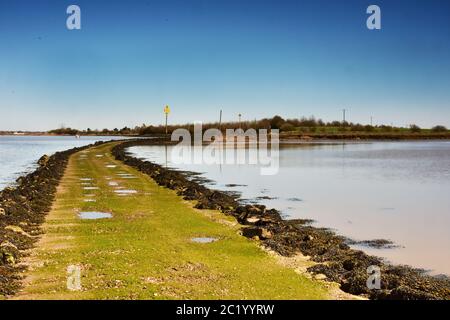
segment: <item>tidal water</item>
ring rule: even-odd
[[[118,139],[123,139],[123,137],[113,137],[89,136],[77,138],[73,136],[22,136],[0,136],[0,190],[9,185],[13,184],[18,176],[30,172],[36,168],[36,161],[44,154],[50,155],[56,152],[66,150],[71,148],[84,146],[99,141],[106,141]]]
[[[450,141],[418,141],[414,142],[382,142],[309,145],[292,145],[281,147],[279,154],[279,169],[276,175],[262,176],[259,164],[179,164],[172,162],[172,148],[160,146],[141,146],[128,149],[134,156],[181,170],[199,172],[205,178],[209,179],[208,186],[216,189],[239,192],[242,198],[250,202],[254,201],[281,210],[285,219],[304,218],[313,219],[315,226],[331,228],[340,234],[355,240],[389,239],[399,247],[390,249],[359,248],[397,264],[405,264],[426,269],[433,274],[450,274]]]

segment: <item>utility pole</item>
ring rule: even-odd
[[[345,126],[346,120],[346,109],[341,110],[343,111],[343,123]]]
[[[219,130],[221,131],[222,116],[222,109],[220,109],[219,124]]]
[[[370,125],[373,126],[373,118],[371,115],[370,120]]]
[[[238,115],[239,119],[239,129],[241,129],[241,116],[243,116],[239,113]]]

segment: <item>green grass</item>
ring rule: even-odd
[[[277,262],[276,258],[259,248],[256,242],[246,239],[238,234],[239,228],[231,218],[214,211],[200,211],[192,208],[192,204],[183,200],[172,191],[159,186],[147,176],[113,159],[109,153],[112,143],[87,150],[87,160],[80,159],[80,153],[73,155],[59,189],[54,207],[44,226],[45,234],[29,260],[31,266],[27,276],[24,289],[16,298],[23,299],[325,299],[331,297],[330,285],[315,281]],[[82,265],[82,291],[69,291],[66,287],[68,265]],[[105,211],[113,213],[113,219],[91,220],[80,220],[77,216],[78,211]],[[137,190],[138,194],[127,196],[118,196],[108,184],[108,176],[125,188]],[[90,191],[84,190],[79,178],[94,178],[93,184],[101,189]],[[194,243],[189,239],[202,236],[217,237],[219,241],[207,244]],[[95,193],[96,203],[84,203],[86,193]],[[124,179],[117,176],[116,172],[126,172],[134,175],[137,179]],[[106,162],[118,165],[115,169],[105,167]],[[103,153],[102,159],[95,156]]]

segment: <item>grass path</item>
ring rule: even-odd
[[[113,159],[110,153],[111,143],[72,155],[58,191],[53,210],[49,213],[44,228],[45,233],[28,260],[29,267],[24,283],[24,289],[14,298],[19,299],[325,299],[332,298],[333,286],[312,280],[277,262],[275,257],[260,249],[256,243],[237,234],[239,229],[233,219],[214,211],[200,211],[192,208],[192,204],[183,200],[172,191],[159,186],[147,176]],[[67,289],[67,268],[71,265],[80,266],[82,291],[71,291]],[[99,211],[112,213],[112,219],[81,220],[77,214],[81,211]],[[205,244],[191,242],[192,237],[216,237],[218,241]],[[137,194],[123,195],[115,194],[117,188],[136,190]],[[85,190],[91,187],[99,189]]]

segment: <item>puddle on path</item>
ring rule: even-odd
[[[87,190],[97,190],[100,188],[96,187],[85,187],[82,189]]]
[[[118,165],[113,165],[109,164],[105,166],[107,167],[105,168],[116,168],[117,166]]]
[[[118,189],[120,190],[115,190],[114,192],[119,195],[123,195],[136,194],[137,192],[136,190],[128,189]]]
[[[94,199],[84,199],[84,202],[96,202],[96,200]]]
[[[96,157],[100,158],[104,156],[105,155],[97,154]]]
[[[109,181],[108,184],[110,186],[118,186],[118,183],[114,181]]]
[[[90,178],[80,178],[80,181],[91,181],[94,179]]]
[[[191,238],[191,241],[197,243],[210,243],[215,242],[219,240],[218,238],[208,237],[194,237],[196,238]]]
[[[83,196],[88,197],[94,197],[97,195],[93,194],[86,194]]]
[[[128,173],[117,173],[117,177],[118,176],[125,179],[132,179],[137,177],[132,174]]]
[[[91,220],[108,218],[112,218],[112,214],[111,213],[101,212],[91,211],[89,212],[81,212],[79,213],[79,217],[82,219]]]

